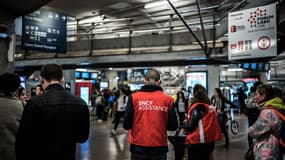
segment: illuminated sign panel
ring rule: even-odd
[[[265,6],[262,6],[255,8],[248,9],[229,13],[228,18],[228,38],[229,44],[228,46],[229,60],[246,59],[250,59],[266,57],[270,57],[277,56],[277,42],[276,37],[277,33],[276,16],[276,3]]]
[[[187,72],[186,75],[186,88],[190,87],[193,88],[196,84],[200,84],[204,86],[207,91],[208,86],[207,85],[207,81],[208,77],[207,76],[207,72],[205,71],[194,71],[192,72]]]
[[[65,15],[49,11],[43,10],[39,10],[30,14],[23,16],[22,35],[22,48],[25,50],[32,50],[48,52],[62,53],[66,52],[66,28],[67,18]]]

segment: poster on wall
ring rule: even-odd
[[[277,56],[277,41],[276,34],[277,30],[276,19],[277,19],[276,14],[276,3],[268,5],[229,13],[228,18],[228,46],[229,60],[246,59],[258,58],[267,57]]]
[[[194,71],[196,72],[192,71],[194,72],[187,72],[186,75],[186,88],[188,89],[189,87],[193,88],[196,84],[199,84],[203,85],[206,89],[206,91],[208,87],[207,84],[207,71],[196,71],[198,72]]]

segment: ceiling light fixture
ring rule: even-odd
[[[162,0],[162,1],[153,2],[151,3],[145,4],[144,8],[147,9],[159,6],[168,4],[166,0]],[[171,2],[175,2],[179,0],[170,0]]]
[[[230,72],[239,72],[244,70],[241,68],[228,68],[227,71]]]
[[[79,20],[78,24],[84,24],[89,23],[100,22],[104,20],[105,19],[104,15],[98,15],[100,16],[96,16],[84,19],[80,20]]]

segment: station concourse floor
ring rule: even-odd
[[[111,135],[111,130],[113,129],[112,118],[107,119],[109,120],[100,123],[93,120],[90,124],[90,133],[89,138],[86,142],[82,144],[78,144],[77,149],[77,160],[130,160],[129,145],[127,139],[127,131],[122,128],[122,124],[119,124],[116,135]],[[224,148],[224,140],[216,142],[216,145],[214,153],[214,160],[244,160],[244,155],[248,148],[247,137],[247,127],[248,129],[247,117],[244,115],[235,114],[235,118],[238,122],[240,131],[237,135],[233,135],[229,129],[230,139],[230,144],[229,148]],[[169,151],[167,155],[167,160],[174,160],[174,153],[172,144],[169,143]]]

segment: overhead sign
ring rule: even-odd
[[[65,15],[49,11],[43,10],[39,10],[30,14],[23,16],[22,35],[22,48],[26,50],[33,50],[49,52],[54,52],[58,53],[66,52],[66,28],[67,18]]]
[[[228,46],[229,60],[246,59],[258,58],[267,57],[277,56],[277,41],[276,34],[277,30],[276,21],[276,4],[270,4],[272,5],[263,6],[240,11],[234,12],[229,13],[228,18],[228,40],[229,44]]]
[[[142,83],[144,82],[144,78],[147,71],[147,69],[134,69],[129,73],[129,77],[128,79],[130,83]]]

